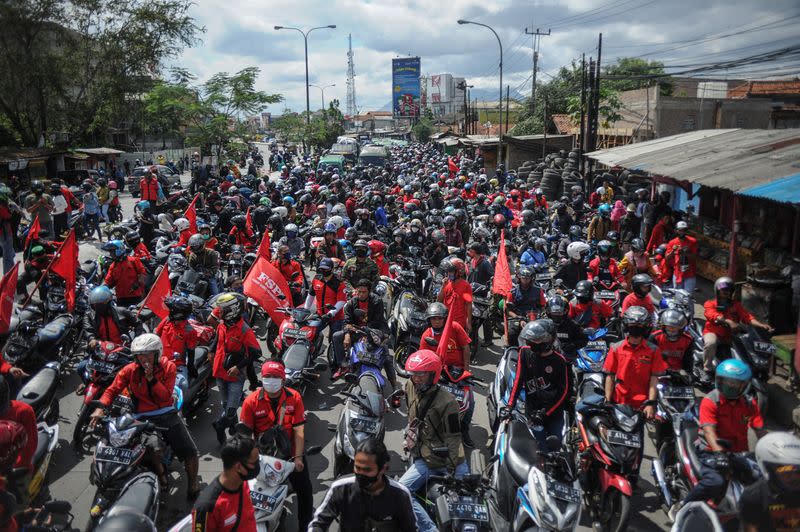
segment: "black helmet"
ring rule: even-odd
[[[580,226],[578,225],[571,225],[569,229],[569,234],[573,237],[580,238],[582,235],[582,230]]]
[[[623,313],[622,320],[624,328],[629,335],[644,338],[649,334],[652,323],[652,319],[650,314],[644,307],[638,306],[631,306]]]
[[[38,180],[35,180],[31,182],[31,191],[35,194],[40,194],[44,193],[45,188],[42,182]]]
[[[649,294],[653,281],[650,275],[643,273],[634,275],[631,281],[631,285],[634,291],[639,297],[643,297]]]
[[[193,306],[191,302],[188,298],[178,295],[173,295],[166,298],[164,301],[165,306],[169,309],[169,315],[171,320],[185,320],[190,316],[193,310]]]
[[[533,268],[527,265],[521,265],[517,271],[517,278],[525,278],[532,279],[534,273]]]
[[[369,249],[367,240],[359,239],[353,244],[353,248],[357,250],[358,249],[362,249],[367,250]]]
[[[232,216],[231,222],[237,229],[242,230],[245,228],[246,224],[246,217],[243,215],[237,215],[233,217]]]
[[[573,292],[578,301],[582,303],[586,303],[592,300],[594,296],[594,286],[590,281],[586,280],[582,280],[577,283]]]
[[[719,298],[719,294],[721,290],[729,291],[732,295],[735,285],[733,280],[730,277],[724,276],[717,279],[714,284],[715,295]]]
[[[672,341],[676,341],[687,324],[687,319],[683,312],[676,309],[665,309],[660,316],[659,321],[668,340]]]
[[[446,306],[442,303],[438,302],[434,302],[429,304],[426,310],[425,314],[426,320],[434,317],[446,318],[448,314],[448,310]]]
[[[597,250],[598,256],[605,258],[609,257],[613,246],[611,242],[607,240],[601,240],[597,246]]]
[[[445,215],[443,222],[446,228],[447,227],[452,227],[455,225],[456,221],[455,217],[451,215],[447,215],[446,217]]]
[[[535,353],[545,353],[551,351],[553,347],[554,336],[551,330],[551,325],[543,320],[535,320],[526,324],[519,333],[518,342],[520,347],[527,346]]]
[[[644,251],[645,247],[644,241],[640,238],[635,238],[631,240],[630,245],[632,251],[641,252],[639,251]]]
[[[127,245],[132,249],[136,248],[141,242],[141,237],[137,230],[130,230],[125,234],[124,238]]]
[[[613,244],[614,244],[619,241],[619,233],[616,231],[612,230],[607,233],[606,238],[609,241]]]
[[[568,302],[562,297],[556,295],[549,298],[546,305],[548,317],[555,323],[561,323],[567,315],[569,308]]]
[[[202,235],[198,233],[191,235],[188,241],[188,246],[192,252],[197,253],[203,249],[205,245],[205,241]]]
[[[142,513],[132,508],[126,507],[122,507],[113,510],[101,520],[95,529],[98,532],[155,532],[156,528],[151,519]]]
[[[533,211],[528,209],[524,209],[521,213],[521,216],[523,223],[527,224],[531,223],[534,219],[535,215]]]

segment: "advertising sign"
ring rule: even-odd
[[[415,117],[419,115],[420,109],[420,57],[392,59],[392,79],[393,113],[394,117]]]

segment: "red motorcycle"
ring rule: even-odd
[[[327,363],[313,363],[322,351],[322,336],[321,331],[327,323],[327,317],[321,317],[314,312],[303,307],[290,308],[284,307],[277,310],[288,316],[280,325],[277,337],[274,342],[275,347],[285,367],[286,379],[286,385],[303,391],[308,383],[319,378],[319,372],[327,368]]]
[[[630,514],[631,498],[633,494],[633,482],[639,475],[645,421],[643,413],[627,405],[594,402],[590,400],[581,406],[576,415],[576,422],[579,433],[577,444],[581,484],[586,506],[599,529],[614,532],[621,532],[626,529]]]

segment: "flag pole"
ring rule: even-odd
[[[136,316],[137,320],[142,311],[145,307],[145,303],[148,299],[153,290],[155,289],[158,284],[158,281],[163,272],[168,269],[166,263],[165,265],[160,266],[158,271],[158,275],[156,275],[153,283],[150,289],[143,300],[137,312]]]

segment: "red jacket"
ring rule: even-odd
[[[251,350],[261,350],[254,333],[250,327],[240,318],[236,324],[229,326],[224,323],[220,323],[217,327],[217,340],[215,356],[213,366],[213,376],[230,382],[238,381],[238,377],[233,377],[228,374],[228,369],[224,369],[224,361],[226,354],[242,352],[245,358],[249,358]],[[244,366],[241,363],[237,365],[240,369]]]
[[[152,202],[156,202],[158,199],[158,194],[159,186],[158,179],[154,177],[147,179],[143,177],[140,181],[139,186],[140,184],[141,198],[142,200],[146,200]]]
[[[730,343],[731,339],[731,330],[725,325],[721,325],[714,322],[719,316],[739,323],[749,324],[752,320],[752,316],[742,305],[739,301],[733,301],[724,312],[717,309],[717,301],[714,299],[704,302],[704,313],[706,320],[703,331],[703,333],[712,333],[716,335],[721,343]]]
[[[335,305],[339,302],[346,302],[345,286],[345,282],[335,277],[331,281],[327,282],[320,278],[312,280],[312,289],[314,294],[317,307],[317,313],[321,316],[328,312],[326,305]],[[343,309],[334,316],[333,322],[344,318]]]
[[[625,279],[620,271],[616,260],[610,258],[607,266],[601,268],[600,257],[596,257],[590,261],[587,273],[588,273],[588,280],[592,281],[596,278],[605,283],[609,281],[614,282],[622,285]]]
[[[104,280],[104,284],[111,288],[115,288],[116,294],[118,298],[140,297],[144,295],[145,285],[139,281],[139,276],[146,273],[143,265],[138,257],[129,256],[121,261],[114,261],[111,265]]]
[[[644,298],[640,298],[636,293],[629,293],[622,302],[621,311],[623,314],[629,307],[634,306],[639,306],[644,308],[651,314],[655,313],[655,308],[651,298],[648,294]]]
[[[178,366],[183,366],[186,362],[186,353],[187,349],[194,349],[198,343],[198,336],[196,331],[187,320],[173,321],[168,318],[164,318],[157,326],[154,331],[161,338],[163,347],[162,354]],[[192,352],[187,356],[193,356]]]
[[[445,366],[455,366],[461,368],[464,366],[463,353],[463,347],[471,343],[471,339],[462,326],[457,322],[453,320],[452,325],[453,329],[448,344],[444,359],[442,361]],[[433,329],[429,326],[421,335],[419,350],[432,348],[425,342],[425,338],[431,337],[438,342],[442,339],[443,330],[438,334],[434,334]]]
[[[569,305],[569,318],[579,320],[578,325],[584,328],[597,328],[604,324],[610,318],[613,313],[612,307],[602,302],[595,301],[591,301],[587,303],[580,303],[574,300]]]
[[[154,383],[148,383],[145,378],[144,373],[137,362],[130,363],[121,369],[110,386],[106,390],[99,401],[106,406],[110,406],[114,398],[126,389],[136,405],[136,413],[149,412],[173,405],[173,393],[176,377],[176,365],[166,357],[161,356],[158,365],[154,370]]]
[[[660,375],[666,370],[666,364],[657,346],[646,341],[634,346],[625,339],[611,346],[607,355],[604,365],[604,372],[615,376],[615,384],[613,402],[620,404],[626,404],[636,408],[648,399],[650,377]]]
[[[144,243],[140,242],[133,251],[133,256],[139,258],[140,260],[145,259],[149,260],[149,259],[153,258]]]
[[[30,471],[32,468],[32,459],[36,449],[38,440],[36,416],[31,406],[26,403],[21,402],[11,399],[8,410],[0,417],[0,420],[12,421],[20,424],[27,434],[27,442],[25,447],[18,456],[14,464],[14,468],[25,467]]]
[[[230,230],[229,235],[234,236],[234,244],[239,245],[246,247],[254,247],[255,245],[254,239],[255,237],[252,231],[245,229],[245,231],[240,231],[238,228],[234,227]]]
[[[279,400],[277,409],[273,410],[270,399],[263,389],[256,390],[248,395],[243,401],[239,420],[253,430],[256,440],[260,434],[275,426],[283,409],[283,419],[281,424],[292,445],[292,455],[296,454],[293,435],[293,428],[305,424],[305,413],[303,401],[300,393],[290,388],[284,387],[283,392]]]

